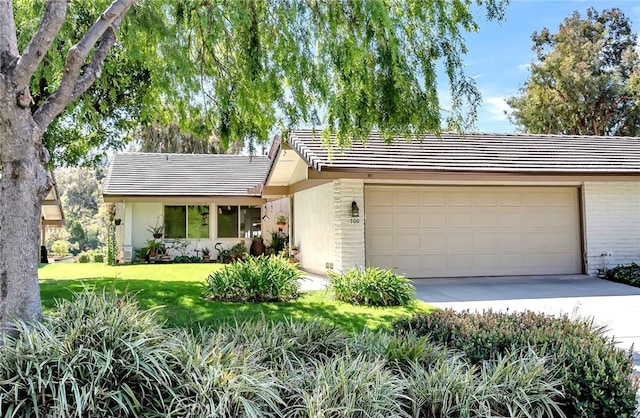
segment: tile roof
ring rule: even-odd
[[[125,153],[124,153],[115,155],[111,162],[103,193],[105,195],[170,196],[254,196],[249,189],[263,182],[271,161],[267,156],[249,156],[214,154]]]
[[[354,142],[352,148],[327,150],[322,144],[319,131],[297,130],[290,133],[289,145],[316,171],[360,171],[445,172],[533,173],[602,174],[640,174],[640,137],[606,137],[518,134],[442,133],[440,137],[425,135],[415,140],[395,139],[392,144],[386,144],[380,134],[371,134],[366,143]]]

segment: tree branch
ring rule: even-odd
[[[66,106],[90,86],[100,74],[104,60],[109,50],[115,41],[115,32],[121,23],[125,15],[136,0],[115,0],[87,32],[81,40],[69,50],[63,76],[59,87],[42,105],[34,114],[33,118],[43,132],[55,117],[63,111]],[[93,58],[85,70],[89,71],[81,75],[82,70],[88,56],[96,44],[102,37],[102,40],[94,54]]]
[[[11,61],[17,59],[18,55],[18,51],[12,2],[11,0],[0,0],[0,72],[4,72],[6,68],[10,67]]]
[[[46,5],[44,14],[38,29],[19,59],[13,71],[14,80],[18,89],[28,87],[29,81],[49,49],[65,20],[67,8],[67,0],[48,0]]]

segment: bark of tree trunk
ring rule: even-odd
[[[51,182],[46,171],[47,155],[41,141],[42,133],[34,121],[29,108],[19,105],[15,88],[8,79],[0,74],[0,134],[2,173],[0,180],[0,331],[11,332],[11,323],[16,319],[36,321],[41,319],[42,312],[38,280],[38,268],[39,228],[41,213],[41,203],[51,187]]]

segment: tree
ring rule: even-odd
[[[364,138],[371,129],[379,129],[390,138],[398,132],[407,135],[440,130],[441,114],[436,86],[436,65],[442,61],[451,87],[452,105],[446,118],[449,126],[461,128],[474,118],[479,96],[472,79],[464,75],[462,61],[465,50],[462,32],[479,30],[471,9],[474,2],[491,18],[502,17],[503,0],[453,0],[442,2],[411,0],[389,4],[383,1],[259,0],[116,0],[90,23],[71,27],[65,26],[67,0],[47,0],[36,30],[15,32],[13,1],[0,0],[0,153],[3,175],[0,181],[0,327],[7,327],[13,317],[30,320],[41,318],[36,259],[40,205],[52,185],[46,170],[50,157],[43,141],[49,127],[66,128],[75,121],[73,112],[63,119],[55,119],[88,93],[92,100],[82,102],[101,111],[83,115],[100,116],[105,95],[116,94],[117,68],[93,95],[89,89],[102,74],[110,49],[117,55],[117,61],[138,58],[130,67],[142,70],[128,85],[148,80],[145,90],[158,106],[137,108],[143,118],[167,125],[177,118],[179,123],[201,121],[190,129],[219,137],[222,143],[266,141],[274,126],[287,127],[302,123],[327,126],[325,132],[335,131],[339,145],[347,144],[352,137]],[[41,6],[41,1],[18,1],[16,10]],[[42,89],[36,71],[47,64],[46,85]],[[71,22],[83,22],[90,17],[80,12]],[[84,2],[76,7],[92,9],[97,2]],[[58,136],[52,136],[47,146],[55,150]],[[123,19],[131,8],[135,20]],[[146,66],[141,57],[156,57]],[[112,115],[114,124],[125,116]],[[125,101],[114,100],[116,110]],[[469,120],[462,116],[465,109],[469,109]],[[142,93],[132,87],[130,95]],[[116,31],[123,27],[116,43]]]
[[[537,55],[537,61],[531,64],[530,75],[519,95],[509,98],[506,102],[514,109],[510,116],[511,121],[526,131],[537,133],[620,136],[640,136],[640,60],[637,47],[637,36],[632,30],[630,22],[619,9],[604,10],[601,14],[590,8],[583,20],[577,11],[561,24],[556,34],[551,34],[547,28],[533,34],[533,49]]]

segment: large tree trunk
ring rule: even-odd
[[[5,332],[13,319],[29,320],[40,320],[42,313],[37,272],[38,266],[39,228],[41,213],[41,203],[51,186],[46,169],[47,156],[41,141],[42,133],[34,122],[28,103],[19,103],[18,95],[11,83],[4,76],[0,76],[0,114],[2,118],[0,125],[0,133],[2,172],[0,180],[0,326]]]
[[[94,24],[68,52],[58,88],[32,113],[32,100],[29,89],[30,81],[63,24],[66,16],[68,0],[47,0],[40,25],[27,46],[19,53],[11,0],[0,0],[0,159],[2,176],[0,180],[0,345],[2,345],[2,336],[11,331],[13,320],[36,321],[41,319],[42,313],[38,280],[39,228],[42,202],[52,185],[47,173],[48,153],[42,143],[42,135],[54,118],[62,112],[66,106],[85,92],[101,74],[106,56],[116,40],[115,33],[126,13],[136,0],[116,0],[99,16]]]

